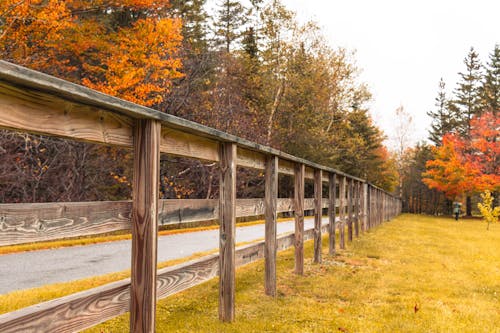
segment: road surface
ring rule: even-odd
[[[0,255],[0,294],[4,294],[12,291],[33,288],[55,283],[71,281],[130,269],[131,261],[131,240],[118,241],[89,245],[2,255]],[[195,253],[218,249],[218,244],[219,229],[162,236],[158,237],[158,262],[162,262],[189,256]],[[259,239],[264,237],[264,224],[236,228],[236,243],[247,242]],[[294,221],[277,223],[277,234],[293,232],[294,228]],[[313,228],[313,218],[305,218],[305,230]],[[327,219],[323,218],[323,224],[328,223]]]

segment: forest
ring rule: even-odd
[[[435,214],[447,213],[453,200],[467,197],[467,213],[471,212],[472,198],[485,189],[499,190],[498,136],[499,124],[500,49],[496,45],[486,64],[482,64],[473,48],[465,58],[465,66],[452,96],[447,95],[444,81],[440,81],[435,109],[427,111],[434,120],[430,132],[430,143],[423,142],[398,152],[389,151],[384,144],[385,134],[374,124],[369,108],[372,97],[367,85],[360,80],[355,51],[331,46],[315,22],[300,23],[296,17],[280,0],[218,1],[194,0],[126,0],[118,2],[109,0],[37,0],[29,1],[8,0],[0,2],[0,58],[115,96],[212,127],[360,177],[386,190],[402,196],[406,211]],[[117,200],[130,198],[132,155],[128,150],[6,131],[0,131],[0,202],[29,202]],[[218,194],[218,174],[215,164],[162,155],[161,166],[161,198],[215,198]],[[239,197],[259,197],[257,185],[263,183],[263,174],[239,169],[238,192]],[[280,196],[289,196],[291,181],[284,176],[280,181]]]

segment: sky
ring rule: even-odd
[[[450,96],[459,79],[458,72],[466,70],[463,61],[472,45],[479,54],[481,59],[486,62],[495,45],[500,43],[500,0],[494,0],[422,0],[416,1],[394,0],[282,0],[287,7],[296,12],[300,22],[311,20],[316,21],[333,47],[344,47],[350,50],[356,50],[357,65],[362,69],[361,80],[367,83],[374,98],[370,106],[373,119],[389,138],[394,136],[395,111],[400,105],[413,117],[411,143],[426,140],[431,120],[425,113],[433,109],[438,89],[438,83],[441,77],[445,80]],[[389,139],[385,142],[391,147],[393,141]]]

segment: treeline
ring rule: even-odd
[[[468,216],[472,214],[473,200],[481,191],[488,190],[494,192],[500,190],[500,120],[499,116],[500,102],[500,46],[496,45],[490,54],[487,62],[482,64],[476,51],[472,47],[464,60],[465,70],[460,72],[458,81],[452,95],[448,97],[445,81],[441,79],[434,109],[427,114],[434,119],[428,136],[433,145],[421,144],[407,152],[405,173],[403,187],[403,195],[406,209],[411,212],[438,214],[443,213],[451,213],[451,201],[465,202],[465,211]]]
[[[210,126],[361,177],[387,190],[392,190],[396,184],[394,161],[382,143],[384,135],[373,123],[367,106],[371,96],[366,86],[360,82],[353,52],[340,48],[333,48],[324,40],[321,30],[312,22],[300,25],[293,14],[279,0],[221,1],[207,4],[205,0],[172,1],[128,0],[119,3],[110,0],[86,1],[37,1],[23,2],[8,0],[0,3],[0,54],[3,59],[42,71],[119,97]],[[128,197],[130,192],[130,152],[81,143],[71,143],[56,139],[2,132],[0,144],[0,168],[8,171],[0,175],[0,200],[17,202],[120,199]],[[161,185],[162,197],[216,197],[218,189],[216,169],[213,164],[162,156]],[[262,174],[244,170],[240,174],[239,193],[244,197],[260,196],[260,193],[248,193],[248,184],[263,182]],[[286,176],[281,189],[285,196],[288,189]],[[68,170],[62,179],[58,175],[60,170]]]

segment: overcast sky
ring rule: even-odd
[[[389,137],[391,135],[395,109],[401,104],[414,118],[413,142],[427,139],[427,129],[431,121],[426,112],[434,107],[434,99],[437,93],[439,79],[443,77],[450,92],[454,89],[458,78],[458,72],[464,70],[463,60],[472,45],[477,50],[482,60],[486,61],[495,44],[500,44],[500,0],[476,0],[472,1],[454,0],[421,0],[417,1],[393,0],[282,0],[287,7],[297,12],[300,21],[313,20],[319,23],[332,46],[340,46],[357,51],[356,59],[359,67],[363,69],[362,78],[370,87],[375,99],[371,106],[373,118]]]

